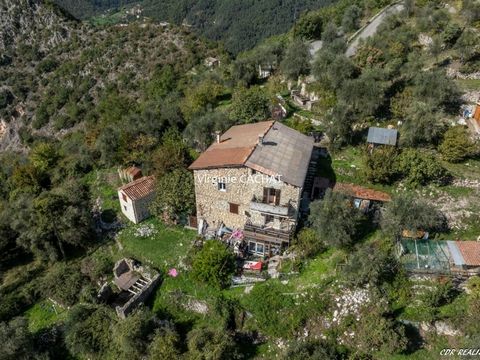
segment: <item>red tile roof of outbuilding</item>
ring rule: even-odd
[[[133,200],[137,200],[142,198],[152,193],[155,189],[155,185],[156,181],[154,176],[146,176],[141,178],[127,184],[119,188],[119,190],[123,191],[129,198]]]

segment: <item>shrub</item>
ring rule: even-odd
[[[425,185],[432,182],[440,183],[447,177],[447,171],[443,168],[434,155],[418,150],[410,148],[403,151],[398,159],[398,171],[404,178],[407,185],[414,187]]]
[[[298,234],[296,240],[296,247],[304,257],[311,257],[321,252],[325,249],[325,245],[320,239],[317,233],[314,229],[310,228],[303,228]]]
[[[42,280],[41,290],[44,296],[54,300],[65,306],[72,306],[77,302],[82,288],[86,283],[86,279],[80,271],[80,269],[76,266],[59,263],[52,268]]]
[[[444,134],[444,138],[439,147],[439,150],[445,160],[453,163],[462,161],[474,154],[477,150],[477,146],[471,139],[468,132],[467,128],[460,126],[456,126],[451,128]]]
[[[376,147],[373,152],[367,155],[365,159],[365,176],[370,182],[375,183],[390,184],[397,178],[397,166],[398,148],[391,146]]]
[[[324,241],[327,245],[337,247],[347,247],[351,245],[356,238],[362,215],[343,194],[337,193],[328,189],[323,199],[313,202],[310,207],[310,215],[309,219],[312,224],[312,228],[315,229],[320,240]]]
[[[230,284],[232,275],[235,271],[236,267],[235,256],[223,243],[215,240],[207,240],[203,247],[195,256],[192,267],[193,267],[193,276],[198,280],[209,284],[217,288],[225,288]]]

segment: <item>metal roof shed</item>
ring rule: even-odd
[[[389,145],[394,146],[397,144],[398,132],[396,129],[391,129],[374,127],[370,127],[368,133],[367,142],[369,143],[383,145]]]

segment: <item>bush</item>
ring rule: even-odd
[[[64,306],[73,306],[78,300],[82,288],[86,283],[86,279],[80,271],[79,267],[62,263],[60,263],[52,267],[42,281],[41,291],[46,298],[51,298]]]
[[[398,158],[398,171],[404,178],[407,185],[414,187],[425,185],[432,182],[440,183],[447,177],[447,171],[443,168],[434,155],[414,149],[405,149]]]
[[[317,233],[314,229],[310,228],[303,228],[298,234],[296,240],[296,244],[295,242],[297,248],[300,252],[302,256],[307,257],[311,257],[325,250],[325,245],[320,239]]]
[[[327,245],[337,247],[347,247],[352,245],[358,233],[358,228],[362,219],[362,215],[343,194],[337,193],[328,189],[323,199],[313,202],[310,207],[310,215],[309,219],[312,224],[312,228],[315,229],[320,240],[324,241]]]
[[[198,280],[209,284],[217,288],[225,288],[230,284],[232,275],[236,269],[236,263],[234,254],[221,242],[214,240],[207,240],[203,247],[195,256],[193,262],[193,277]]]
[[[373,183],[391,184],[397,178],[397,166],[398,148],[391,146],[384,146],[376,148],[365,157],[365,175],[368,180]]]
[[[445,160],[453,163],[460,162],[473,155],[478,150],[476,145],[471,139],[468,131],[466,127],[460,126],[456,126],[451,128],[444,134],[444,138],[439,147],[439,150]]]

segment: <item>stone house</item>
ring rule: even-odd
[[[154,176],[144,176],[123,186],[118,189],[118,196],[123,214],[131,221],[137,224],[150,216],[149,207],[155,196],[155,186],[156,182]]]
[[[304,184],[313,149],[313,139],[298,132],[276,121],[265,121],[258,123],[234,126],[222,135],[217,135],[216,141],[189,167],[194,173],[197,217],[200,231],[205,228],[216,229],[225,226],[231,229],[241,229],[250,252],[260,255],[276,254],[280,249],[288,246],[298,218]]]

